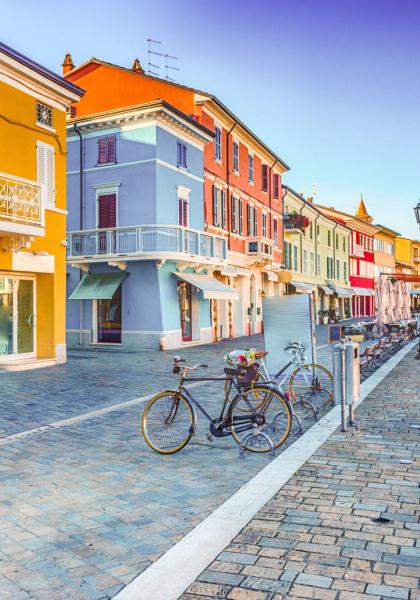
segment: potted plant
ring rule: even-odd
[[[325,325],[328,324],[329,317],[329,313],[328,310],[320,310],[319,309],[318,314],[320,317],[320,322]]]

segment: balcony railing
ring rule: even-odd
[[[28,225],[38,225],[42,227],[44,224],[44,213],[42,203],[41,185],[35,182],[3,173],[0,173],[0,221],[4,220],[13,223]]]
[[[295,212],[291,213],[285,213],[284,218],[284,229],[290,232],[302,232],[308,227],[310,223],[309,219],[305,216]]]
[[[139,255],[160,254],[179,254],[223,260],[227,257],[226,238],[179,226],[155,225],[139,225],[137,226],[69,232],[68,237],[68,257],[82,257]]]
[[[267,258],[272,257],[273,251],[274,241],[266,238],[254,236],[255,237],[248,237],[246,244],[246,251],[249,256],[258,256]]]
[[[362,245],[358,244],[352,244],[351,247],[350,251],[350,255],[353,256],[363,258],[364,256],[364,250]]]

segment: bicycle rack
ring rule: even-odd
[[[244,438],[242,442],[239,447],[239,458],[243,459],[245,458],[246,444],[248,440],[253,441],[253,442],[259,438],[257,437],[262,437],[267,440],[271,448],[270,452],[271,456],[275,457],[275,447],[273,442],[269,436],[264,432],[259,430],[258,426],[255,423],[253,426],[253,431],[247,434]]]

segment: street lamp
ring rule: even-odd
[[[417,353],[415,357],[418,360],[420,360],[420,313],[417,313],[417,328],[419,336],[419,343]],[[418,224],[420,229],[420,199],[418,203],[414,208],[414,210],[417,223]]]

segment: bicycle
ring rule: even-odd
[[[285,442],[291,429],[292,417],[289,405],[282,393],[271,386],[257,383],[243,388],[238,380],[246,369],[224,368],[225,377],[188,377],[189,372],[208,365],[180,366],[186,361],[176,356],[173,360],[172,372],[180,375],[177,390],[166,390],[154,396],[148,403],[142,415],[142,430],[145,441],[153,450],[161,454],[173,454],[184,448],[196,432],[198,420],[197,408],[209,422],[209,433],[216,438],[231,435],[240,446],[240,452],[247,450],[254,452],[273,452]],[[227,389],[219,416],[213,419],[208,413],[186,388],[184,383],[195,381],[227,381]],[[228,401],[231,390],[236,390],[236,394],[232,401]]]

